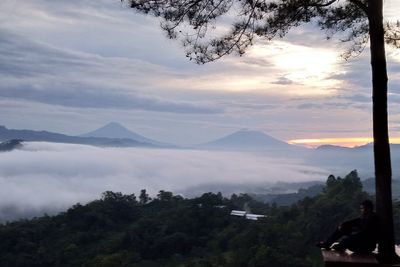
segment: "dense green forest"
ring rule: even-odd
[[[160,191],[156,198],[150,200],[145,190],[141,191],[139,197],[112,192],[105,192],[100,200],[93,201],[85,205],[77,204],[57,216],[46,216],[33,219],[7,223],[0,225],[0,266],[76,266],[161,267],[250,267],[321,266],[320,250],[313,245],[334,229],[339,222],[352,217],[358,216],[359,204],[362,200],[373,197],[362,191],[362,185],[356,171],[352,171],[344,178],[329,176],[321,194],[311,198],[307,197],[290,206],[280,206],[261,203],[254,200],[246,194],[233,195],[228,199],[219,194],[207,193],[198,198],[186,199],[166,191]],[[230,216],[231,209],[243,209],[244,206],[249,207],[253,213],[262,214],[268,217],[256,221]],[[396,229],[399,229],[399,205],[396,201],[395,206]]]

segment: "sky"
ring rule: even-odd
[[[91,131],[113,121],[118,122],[144,136],[164,142],[179,144],[193,144],[206,142],[245,128],[262,131],[276,138],[293,143],[308,144],[333,143],[352,145],[368,142],[372,134],[371,109],[371,80],[368,47],[361,56],[346,61],[339,56],[346,48],[337,38],[327,41],[323,32],[309,24],[292,30],[286,38],[269,42],[261,39],[241,57],[232,55],[215,62],[200,66],[188,61],[179,42],[167,39],[159,26],[160,20],[138,14],[117,0],[31,0],[27,1],[1,0],[0,8],[0,124],[9,128],[44,130],[76,135]],[[389,97],[390,133],[393,141],[400,137],[400,50],[387,48],[389,79]],[[385,18],[396,21],[400,4],[399,0],[385,0]],[[357,144],[354,138],[362,138]]]

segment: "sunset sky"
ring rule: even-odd
[[[1,0],[0,8],[0,124],[9,128],[44,130],[76,135],[90,131],[112,121],[118,122],[138,133],[160,141],[181,144],[192,144],[206,142],[244,128],[262,131],[276,138],[292,143],[313,146],[321,144],[358,145],[370,142],[372,134],[371,109],[371,78],[368,46],[363,54],[346,62],[340,56],[347,47],[337,39],[326,40],[324,32],[309,24],[292,30],[286,38],[273,41],[260,40],[242,57],[231,55],[215,62],[200,66],[188,61],[179,42],[167,39],[161,29],[157,19],[140,15],[128,8],[118,0],[31,0],[27,1]],[[393,142],[400,143],[400,50],[388,49],[390,134]],[[393,21],[399,18],[400,0],[385,0],[385,17]]]

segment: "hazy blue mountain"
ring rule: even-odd
[[[328,149],[315,149],[313,156],[313,163],[316,163],[320,166],[336,165],[338,168],[347,169],[353,168],[359,170],[363,175],[367,175],[374,176],[374,158],[373,143],[369,143],[364,145],[358,146],[351,148],[346,148],[342,147],[332,146]],[[393,177],[396,178],[400,177],[400,169],[398,168],[398,164],[400,161],[400,144],[390,144]]]
[[[115,122],[111,122],[93,131],[80,135],[80,137],[94,137],[111,138],[126,139],[130,139],[144,143],[154,144],[157,145],[162,146],[169,145],[155,140],[153,140],[145,137],[130,130],[126,128],[120,124]]]
[[[332,145],[324,145],[312,150],[312,152],[303,156],[304,161],[310,164],[325,168],[333,173],[339,173],[344,170],[357,169],[362,176],[363,177],[374,176],[374,157],[373,146],[372,142],[367,144],[350,148]],[[400,170],[397,166],[400,161],[400,144],[390,144],[391,152],[391,156],[393,176],[394,178],[400,177]]]
[[[276,150],[301,149],[299,147],[287,144],[287,143],[272,137],[264,133],[259,131],[247,130],[241,130],[216,140],[206,143],[199,145],[200,148],[222,149],[225,150],[242,150],[259,151]]]
[[[373,178],[369,178],[363,181],[363,189],[370,194],[374,195],[375,193],[375,179]],[[393,199],[400,199],[400,180],[395,178],[393,178],[392,181],[392,195]]]
[[[60,143],[83,144],[99,146],[126,147],[154,147],[155,145],[134,140],[130,139],[115,138],[93,137],[86,137],[70,136],[62,134],[49,132],[45,131],[23,130],[8,129],[4,126],[0,126],[0,141],[5,141],[13,139],[20,139],[26,141],[42,141]]]
[[[372,151],[373,149],[373,143],[368,143],[363,145],[352,147],[346,147],[335,145],[329,145],[331,144],[326,145],[322,145],[317,147],[316,150],[336,151]],[[390,144],[391,149],[396,149],[396,150],[400,149],[400,144]]]
[[[16,139],[11,139],[13,140],[5,141],[0,143],[0,152],[4,152],[11,151],[18,148],[22,147],[22,140]]]

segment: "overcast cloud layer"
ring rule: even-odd
[[[235,185],[250,188],[266,188],[277,181],[290,182],[325,180],[329,174],[326,170],[304,164],[297,160],[289,160],[247,153],[183,150],[120,148],[99,148],[90,146],[36,142],[27,142],[21,150],[15,150],[11,152],[1,153],[0,170],[0,218],[24,214],[37,214],[44,211],[60,211],[78,202],[84,203],[99,198],[102,192],[109,190],[127,193],[139,193],[141,189],[147,189],[153,196],[160,190],[167,190],[177,193],[187,192],[191,188],[206,185],[214,185],[213,190],[222,190],[224,186]]]
[[[345,48],[338,40],[327,42],[324,38],[324,34],[311,25],[295,29],[284,39],[271,42],[260,41],[243,57],[229,56],[215,63],[199,66],[187,61],[185,54],[179,43],[166,39],[159,27],[159,21],[137,14],[118,1],[108,0],[61,1],[35,0],[20,2],[5,0],[0,2],[0,123],[10,128],[48,130],[72,134],[78,134],[89,131],[111,121],[119,121],[131,129],[151,138],[171,143],[190,144],[207,141],[242,128],[259,129],[283,140],[302,138],[367,136],[371,134],[370,75],[368,49],[359,57],[346,62],[339,57]],[[400,52],[388,48],[390,88],[390,118],[392,135],[396,136],[400,121],[399,109],[400,67]],[[388,18],[396,19],[399,2],[392,0],[387,0],[385,13]]]

